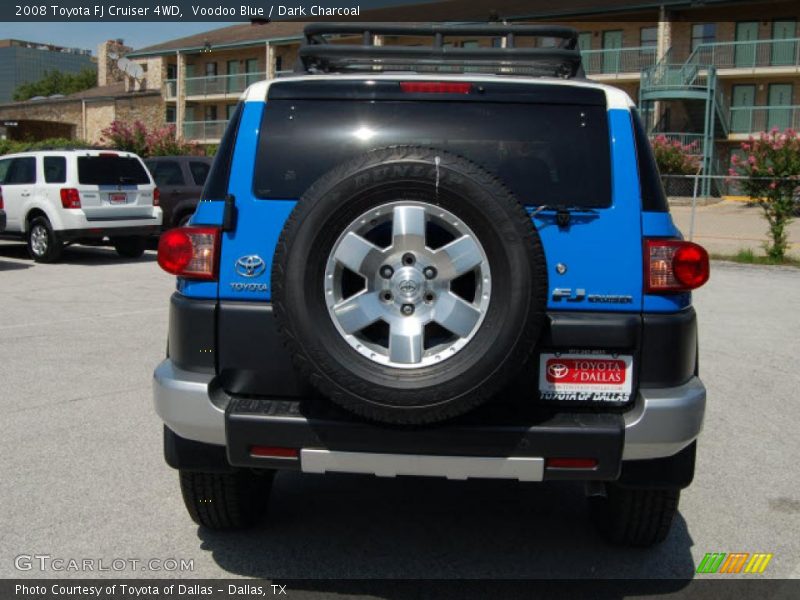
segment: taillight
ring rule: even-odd
[[[169,230],[163,233],[160,238],[158,246],[158,262],[162,269],[172,274],[191,279],[214,280],[217,276],[217,268],[220,230],[212,227],[186,227]]]
[[[80,196],[78,190],[74,188],[62,188],[60,191],[60,195],[62,207],[66,209],[70,209],[81,208]]]
[[[472,84],[464,82],[446,82],[424,81],[409,81],[405,82],[400,82],[401,91],[407,93],[430,93],[453,94],[469,94],[472,89]]]
[[[682,292],[698,288],[708,281],[710,273],[709,260],[708,254],[704,248],[695,243],[675,240],[648,239],[645,243],[645,291],[649,293]]]
[[[155,187],[153,193],[153,206],[159,206],[160,204],[160,192],[159,188]]]
[[[546,458],[546,468],[577,469],[593,469],[597,467],[598,463],[597,459],[591,458],[554,457]]]
[[[0,188],[0,209],[1,211],[4,207],[4,203],[2,193],[2,188]]]

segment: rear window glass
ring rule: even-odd
[[[634,128],[642,206],[643,211],[668,212],[668,203],[666,195],[648,137],[638,112],[634,110],[632,116]]]
[[[210,164],[205,162],[191,161],[189,166],[195,185],[203,186],[210,170]]]
[[[132,157],[114,156],[79,156],[78,161],[78,179],[80,184],[97,185],[128,185],[149,184],[150,180],[145,168],[138,159]]]
[[[180,164],[176,161],[155,161],[147,163],[157,186],[179,186],[184,185],[184,180]]]
[[[62,183],[66,182],[66,158],[62,156],[44,156],[44,167],[45,183]]]
[[[611,194],[610,147],[605,107],[561,104],[378,101],[274,100],[266,104],[258,150],[258,164],[254,179],[254,192],[261,198],[298,198],[315,180],[337,165],[372,149],[398,145],[413,145],[439,149],[468,158],[502,179],[520,201],[528,205],[609,207]]]

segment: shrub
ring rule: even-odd
[[[184,155],[188,154],[201,155],[204,151],[199,145],[190,143],[176,137],[174,125],[170,125],[148,131],[147,127],[140,121],[135,121],[132,125],[114,120],[110,126],[102,131],[101,142],[120,150],[133,152],[144,158],[154,156],[177,155]]]
[[[662,175],[688,175],[697,173],[700,167],[700,161],[697,155],[698,151],[696,142],[686,145],[681,144],[678,140],[669,140],[665,135],[659,135],[651,142],[654,154],[659,170]]]
[[[781,132],[774,127],[770,132],[761,134],[757,139],[752,136],[740,146],[745,154],[744,158],[734,155],[730,174],[745,177],[741,185],[746,194],[761,206],[769,227],[770,242],[765,245],[766,255],[777,261],[784,261],[789,245],[787,227],[792,221],[794,210],[794,196],[800,185],[800,134],[791,128]]]
[[[64,149],[78,149],[91,147],[90,143],[80,140],[75,140],[64,138],[50,138],[38,141],[21,141],[4,139],[0,139],[0,155],[29,151],[53,148]]]

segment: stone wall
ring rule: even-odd
[[[0,121],[15,121],[19,123],[19,132],[25,132],[25,135],[17,135],[9,128],[9,135],[14,139],[22,139],[27,136],[38,139],[55,135],[39,124],[48,122],[60,124],[58,132],[70,131],[73,138],[99,144],[104,130],[115,120],[131,124],[137,120],[142,122],[150,129],[165,126],[165,107],[159,93],[147,93],[109,98],[96,98],[83,100],[59,100],[18,103],[0,106]]]

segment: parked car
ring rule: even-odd
[[[2,195],[2,190],[0,187],[0,232],[3,232],[5,230],[7,218],[4,208],[4,201]]]
[[[192,224],[161,235],[159,265],[179,278],[171,303],[167,358],[154,371],[154,402],[164,425],[166,462],[179,470],[183,498],[190,516],[205,528],[222,529],[252,525],[265,513],[273,473],[284,468],[304,472],[586,482],[593,522],[611,542],[647,547],[667,537],[682,490],[693,480],[696,442],[702,427],[707,392],[698,376],[697,325],[690,292],[709,278],[708,254],[698,245],[683,241],[671,218],[647,137],[630,97],[617,88],[589,82],[582,76],[576,30],[549,26],[369,26],[363,49],[327,42],[328,34],[357,33],[358,24],[306,26],[306,44],[299,51],[307,72],[253,85],[246,91],[226,130]],[[449,36],[503,37],[517,48],[442,49]],[[435,35],[430,48],[370,46],[369,35]],[[559,37],[559,49],[538,48],[525,37]],[[422,55],[425,73],[413,71]]]
[[[145,159],[145,163],[150,171],[160,191],[160,204],[164,215],[162,228],[166,229],[186,225],[194,212],[210,169],[212,159],[208,157],[196,156],[168,156]]]
[[[133,153],[102,150],[55,150],[18,153],[0,157],[0,186],[7,219],[4,235],[22,238],[27,242],[29,254],[36,262],[53,262],[59,258],[65,244],[82,243],[97,243],[108,237],[120,256],[137,257],[143,254],[147,237],[160,230],[162,214],[158,204],[158,191],[141,159]]]

